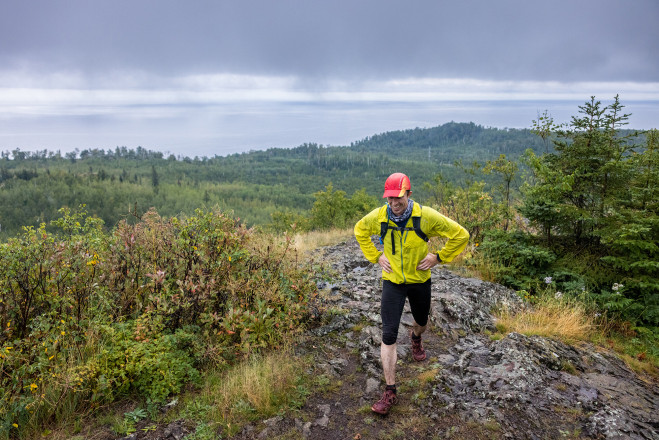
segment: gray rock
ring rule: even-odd
[[[373,378],[368,378],[366,382],[366,388],[365,393],[366,395],[370,395],[378,392],[380,387],[380,381]]]
[[[311,422],[307,422],[302,425],[302,429],[301,429],[303,437],[305,438],[309,438],[311,435],[311,428],[312,424]]]
[[[268,427],[272,427],[276,425],[282,421],[284,417],[280,416],[276,416],[274,417],[273,417],[262,422]]]
[[[185,428],[183,420],[178,420],[169,424],[165,429],[163,434],[165,439],[181,440],[190,432]]]
[[[512,333],[497,341],[492,341],[481,332],[494,329],[493,309],[502,308],[514,312],[527,307],[514,291],[499,285],[456,275],[439,266],[433,270],[432,300],[430,321],[436,330],[440,330],[449,351],[437,355],[437,361],[441,366],[433,384],[432,398],[419,403],[419,410],[434,420],[439,420],[445,412],[457,412],[466,420],[482,423],[497,422],[504,438],[527,439],[561,438],[576,431],[595,438],[616,439],[659,439],[659,386],[641,381],[616,355],[600,352],[587,345],[572,347],[551,339]],[[341,296],[333,305],[346,309],[344,319],[335,319],[317,333],[323,335],[347,329],[366,319],[367,325],[349,340],[360,352],[361,367],[373,378],[367,380],[365,395],[359,400],[365,406],[379,387],[382,374],[380,362],[381,326],[379,311],[381,288],[381,269],[365,260],[355,240],[351,239],[343,244],[325,248],[323,257],[339,275]],[[406,304],[399,330],[398,354],[401,359],[409,354],[408,333],[413,321]],[[335,363],[326,364],[330,369],[344,364],[338,357]],[[306,432],[300,422],[299,428],[308,438],[310,423]],[[325,423],[322,414],[315,424]]]
[[[328,404],[321,404],[317,406],[321,413],[321,416],[315,420],[314,424],[321,427],[325,428],[328,426],[329,422],[329,417],[331,410],[331,406]]]

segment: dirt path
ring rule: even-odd
[[[380,397],[384,384],[373,379],[362,367],[363,363],[356,332],[348,330],[341,334],[309,340],[306,347],[315,347],[313,355],[318,363],[314,371],[322,390],[310,396],[301,411],[282,417],[276,417],[249,428],[231,439],[235,440],[258,439],[292,439],[305,438],[318,440],[357,439],[491,439],[504,438],[495,425],[485,426],[465,422],[456,414],[449,413],[434,417],[427,415],[429,407],[433,405],[432,392],[434,380],[441,367],[436,356],[446,353],[449,341],[438,335],[431,329],[424,336],[424,346],[429,356],[424,362],[415,362],[409,353],[398,358],[397,375],[399,401],[388,415],[382,416],[371,411],[370,406]],[[409,336],[398,339],[401,346],[410,346]],[[406,328],[400,333],[408,333]]]

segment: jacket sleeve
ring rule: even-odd
[[[427,215],[424,208],[423,216],[429,223],[429,236],[438,236],[445,237],[449,239],[445,244],[443,248],[438,252],[439,256],[444,263],[450,262],[464,250],[469,240],[469,234],[467,230],[456,222],[433,209],[428,209]]]
[[[378,215],[379,209],[375,209],[358,221],[355,226],[354,229],[355,236],[366,259],[372,263],[377,263],[382,252],[378,251],[371,239],[371,236],[380,233],[380,224],[378,221]]]

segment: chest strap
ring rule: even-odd
[[[401,232],[406,231],[413,231],[422,239],[426,242],[430,241],[428,237],[421,229],[420,224],[421,217],[419,216],[412,217],[413,227],[407,227],[391,226],[388,221],[386,222],[381,222],[380,241],[383,245],[388,230],[391,230],[392,254],[395,255],[395,241],[393,235],[395,230]]]

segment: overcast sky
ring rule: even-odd
[[[529,127],[540,111],[548,110],[557,121],[567,121],[592,94],[607,104],[618,93],[634,128],[659,128],[659,0],[557,0],[546,2],[523,0],[399,1],[385,0],[249,0],[231,1],[115,0],[9,1],[0,2],[0,150],[111,148],[124,145],[191,155],[211,155],[271,147],[293,147],[307,141],[339,146],[385,131],[439,125],[452,120],[501,127]]]

